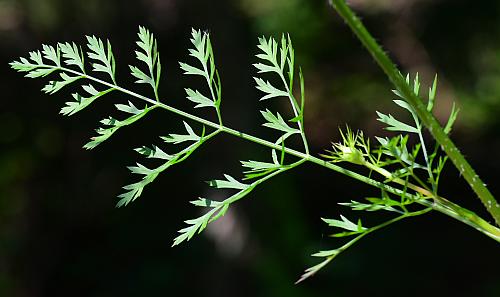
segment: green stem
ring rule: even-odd
[[[450,139],[434,116],[429,112],[423,102],[411,89],[408,85],[398,69],[367,30],[359,19],[343,0],[329,0],[332,5],[366,48],[388,77],[393,84],[415,111],[423,123],[451,160],[455,166],[464,177],[499,226],[500,224],[500,206],[482,181],[455,145]]]
[[[433,193],[437,193],[436,184],[432,171],[429,160],[427,150],[424,139],[422,133],[422,127],[419,122],[416,121],[418,132],[419,139],[421,144],[425,162],[426,162],[427,171],[429,178],[429,180],[432,186]]]
[[[286,89],[287,94],[288,92],[288,97],[290,101],[294,115],[294,117],[298,117],[298,104],[294,96],[293,95],[292,91],[288,85],[282,73],[278,73]],[[309,154],[309,149],[308,144],[303,125],[303,120],[298,120],[297,123],[300,132],[304,147],[306,153]]]
[[[383,176],[388,180],[409,188],[423,195],[423,196],[431,198],[434,197],[433,193],[426,189],[415,185],[397,177],[395,177],[387,170],[381,167],[376,166],[369,162],[364,162],[362,165],[373,171],[377,172]]]
[[[450,201],[445,198],[433,193],[428,190],[415,185],[399,178],[392,178],[392,174],[383,168],[377,167],[368,162],[363,165],[380,174],[391,181],[411,189],[427,198],[434,198],[435,204],[419,197],[413,195],[411,198],[418,203],[425,206],[434,208],[433,209],[446,214],[471,226],[490,237],[500,242],[500,229],[488,223],[473,212],[458,205]],[[409,196],[411,195],[405,192],[405,195]],[[483,232],[487,229],[487,233]]]
[[[215,94],[213,88],[212,83],[210,79],[206,64],[203,64],[203,66],[205,74],[205,78],[209,88],[213,102],[215,102],[218,100],[215,98]],[[221,126],[223,125],[222,122],[221,114],[220,110],[220,106],[216,105],[215,107],[220,127]]]
[[[292,155],[301,159],[299,164],[293,163],[292,165],[297,166],[303,162],[308,161],[324,167],[383,190],[396,195],[407,195],[418,203],[424,205],[458,220],[475,228],[487,236],[500,242],[500,229],[493,226],[475,214],[457,205],[450,202],[445,206],[430,202],[417,196],[405,193],[401,190],[352,171],[348,170],[330,162],[290,148],[284,147],[280,144],[274,143],[236,130],[188,113],[168,105],[116,85],[71,69],[60,67],[54,67],[56,69],[81,76],[139,99],[178,115],[197,122],[217,130],[214,135],[220,132],[224,132],[238,137],[279,151],[283,150],[287,154]],[[432,194],[424,189],[415,186],[415,191],[419,192],[425,196],[432,196]]]

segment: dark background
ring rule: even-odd
[[[498,243],[449,217],[436,213],[402,222],[365,238],[308,281],[294,286],[303,269],[317,262],[309,254],[341,245],[341,241],[327,237],[332,231],[321,222],[319,217],[337,217],[340,211],[352,219],[364,214],[350,213],[336,203],[375,195],[379,192],[336,173],[310,164],[271,180],[232,207],[227,216],[188,243],[171,249],[170,244],[185,220],[201,214],[187,202],[201,195],[221,199],[229,193],[209,191],[203,181],[221,177],[224,172],[240,178],[239,160],[268,158],[267,149],[224,134],[203,146],[187,160],[162,174],[137,201],[122,209],[114,209],[121,187],[136,180],[125,167],[142,159],[131,149],[159,142],[158,136],[181,131],[180,117],[156,110],[143,120],[114,134],[113,138],[92,151],[82,149],[100,119],[114,111],[111,104],[131,99],[119,94],[104,97],[89,108],[68,119],[57,114],[72,91],[71,87],[52,96],[39,93],[46,80],[28,80],[9,68],[7,63],[47,44],[65,41],[84,43],[85,33],[111,39],[117,62],[118,81],[124,86],[151,96],[147,88],[133,84],[126,65],[135,63],[133,53],[138,25],[149,27],[158,39],[164,70],[160,93],[166,103],[191,111],[191,105],[184,99],[183,88],[197,85],[196,78],[182,76],[176,61],[186,61],[191,27],[210,31],[224,87],[223,114],[227,125],[255,135],[271,135],[260,127],[259,110],[270,106],[261,103],[253,82],[257,37],[290,32],[297,52],[296,61],[304,68],[307,95],[306,126],[313,152],[320,153],[338,138],[338,127],[348,123],[354,129],[363,129],[368,136],[387,135],[376,120],[376,110],[407,116],[391,104],[391,86],[377,66],[326,1],[286,0],[183,1],[179,0],[108,1],[88,0],[0,0],[0,74],[1,80],[0,143],[0,296],[449,296],[500,296],[500,259]],[[498,181],[500,138],[500,1],[434,0],[358,0],[350,2],[372,32],[405,72],[420,72],[424,91],[436,72],[440,75],[436,116],[444,122],[454,101],[462,109],[452,137],[495,194],[500,193]],[[448,165],[441,188],[443,195],[489,218],[456,170]],[[273,108],[284,111],[287,105],[275,102]]]

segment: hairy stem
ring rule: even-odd
[[[359,19],[343,0],[330,0],[331,4],[355,34],[389,78],[396,88],[413,108],[423,123],[451,160],[455,166],[464,177],[499,226],[500,224],[500,206],[477,174],[445,132],[437,120],[427,109],[423,102],[413,91],[408,85],[398,69],[371,35]]]

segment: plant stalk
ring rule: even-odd
[[[428,111],[421,98],[418,97],[408,85],[398,69],[367,30],[361,21],[349,7],[344,0],[330,0],[330,3],[344,20],[386,74],[395,87],[403,96],[416,112],[423,123],[448,156],[460,173],[464,177],[483,204],[494,219],[497,225],[500,225],[500,205],[477,174],[445,132],[434,116]]]

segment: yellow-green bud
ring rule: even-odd
[[[365,160],[363,154],[357,149],[352,147],[344,146],[339,146],[340,152],[339,156],[345,161],[356,164],[361,165],[365,164]]]

